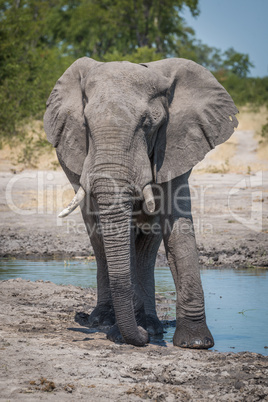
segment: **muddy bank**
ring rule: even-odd
[[[8,228],[0,230],[0,257],[5,258],[30,259],[55,259],[90,258],[94,257],[94,252],[86,233],[77,235],[70,235],[63,233],[59,234],[52,230],[24,230]],[[207,241],[202,239],[198,242],[199,256],[200,265],[208,267],[231,267],[236,268],[241,267],[245,268],[258,267],[268,268],[268,259],[267,246],[268,242],[266,233],[247,233],[243,239],[234,240],[229,238],[224,239],[220,235],[218,241],[212,240]],[[156,264],[158,266],[166,266],[167,262],[163,245],[162,245],[158,253]]]
[[[105,332],[95,332],[76,323],[74,319],[75,313],[79,311],[90,312],[96,302],[95,290],[78,288],[73,286],[59,286],[49,282],[32,282],[19,279],[0,282],[1,321],[0,346],[1,355],[0,374],[0,400],[24,401],[49,400],[115,400],[130,401],[150,399],[160,401],[172,401],[176,400],[187,401],[212,400],[249,401],[268,400],[268,358],[254,353],[218,353],[214,351],[195,351],[176,348],[166,343],[156,345],[152,343],[143,348],[139,348],[127,345],[118,345],[107,341]],[[167,301],[160,296],[157,301],[159,315],[162,319],[168,308]]]

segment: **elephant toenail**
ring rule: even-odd
[[[191,342],[190,347],[194,348],[198,348],[202,347],[202,341],[200,340],[193,340],[195,341]]]
[[[210,347],[211,347],[215,344],[214,343],[210,338],[205,337],[204,340],[204,345]]]
[[[182,341],[180,345],[180,347],[186,348],[187,346],[188,348],[188,343],[186,341]]]

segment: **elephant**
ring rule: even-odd
[[[154,267],[159,246],[163,239],[167,258],[176,288],[176,328],[173,340],[175,347],[206,349],[213,347],[214,341],[206,322],[203,287],[201,283],[197,249],[191,211],[191,201],[188,181],[192,168],[212,149],[229,138],[238,124],[236,117],[238,111],[230,95],[207,69],[190,60],[179,58],[172,58],[140,64],[128,62],[98,62],[86,56],[75,61],[58,80],[48,99],[44,120],[44,126],[48,140],[55,148],[60,163],[75,191],[75,197],[59,216],[65,217],[79,205],[95,254],[97,266],[97,305],[89,317],[90,324],[111,326],[107,336],[112,341],[122,340],[135,346],[143,346],[149,342],[149,334],[163,333],[163,327],[157,316],[155,302]]]

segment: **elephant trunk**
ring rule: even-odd
[[[132,204],[128,190],[120,194],[120,198],[117,194],[112,194],[108,191],[109,196],[107,199],[107,187],[101,194],[97,192],[96,196],[99,208],[99,215],[102,231],[108,267],[110,286],[117,323],[122,336],[127,343],[137,346],[144,346],[148,341],[148,333],[142,328],[137,326],[134,308],[134,292],[131,280],[131,238]]]

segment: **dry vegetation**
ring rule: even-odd
[[[47,140],[42,121],[35,120],[30,123],[21,129],[21,133],[16,137],[12,137],[10,140],[6,139],[4,143],[2,143],[2,149],[0,149],[0,171],[10,171],[19,172],[25,169],[52,170],[56,170],[59,166],[55,151],[51,144]]]
[[[263,125],[267,122],[268,114],[268,110],[266,106],[258,107],[260,108],[255,109],[249,106],[245,106],[240,109],[239,120],[239,125],[238,130],[253,130],[255,133],[255,137],[259,144],[257,154],[260,159],[268,160],[268,141],[263,139],[261,136],[261,130]]]
[[[244,106],[239,109],[239,114],[238,116],[239,124],[233,136],[226,142],[218,146],[206,156],[207,157],[194,168],[195,173],[236,173],[249,174],[253,171],[257,171],[261,169],[267,170],[268,154],[268,141],[265,141],[261,136],[262,126],[267,122],[268,111],[265,106],[260,107]],[[246,144],[248,136],[253,144],[253,150],[245,156],[247,152]],[[238,133],[245,132],[242,136]]]
[[[258,142],[258,146],[257,155],[259,159],[268,161],[268,141],[265,141],[261,136],[261,130],[263,125],[267,122],[268,116],[268,107],[264,106],[257,108],[250,106],[244,106],[240,109],[239,118],[238,116],[239,122],[238,130],[253,130],[255,134],[255,138]]]
[[[238,117],[239,123],[238,130],[253,130],[260,135],[261,128],[265,123],[268,116],[268,112],[266,106],[258,107],[254,107],[250,105],[246,106],[244,106],[240,108],[239,109],[239,113]]]

